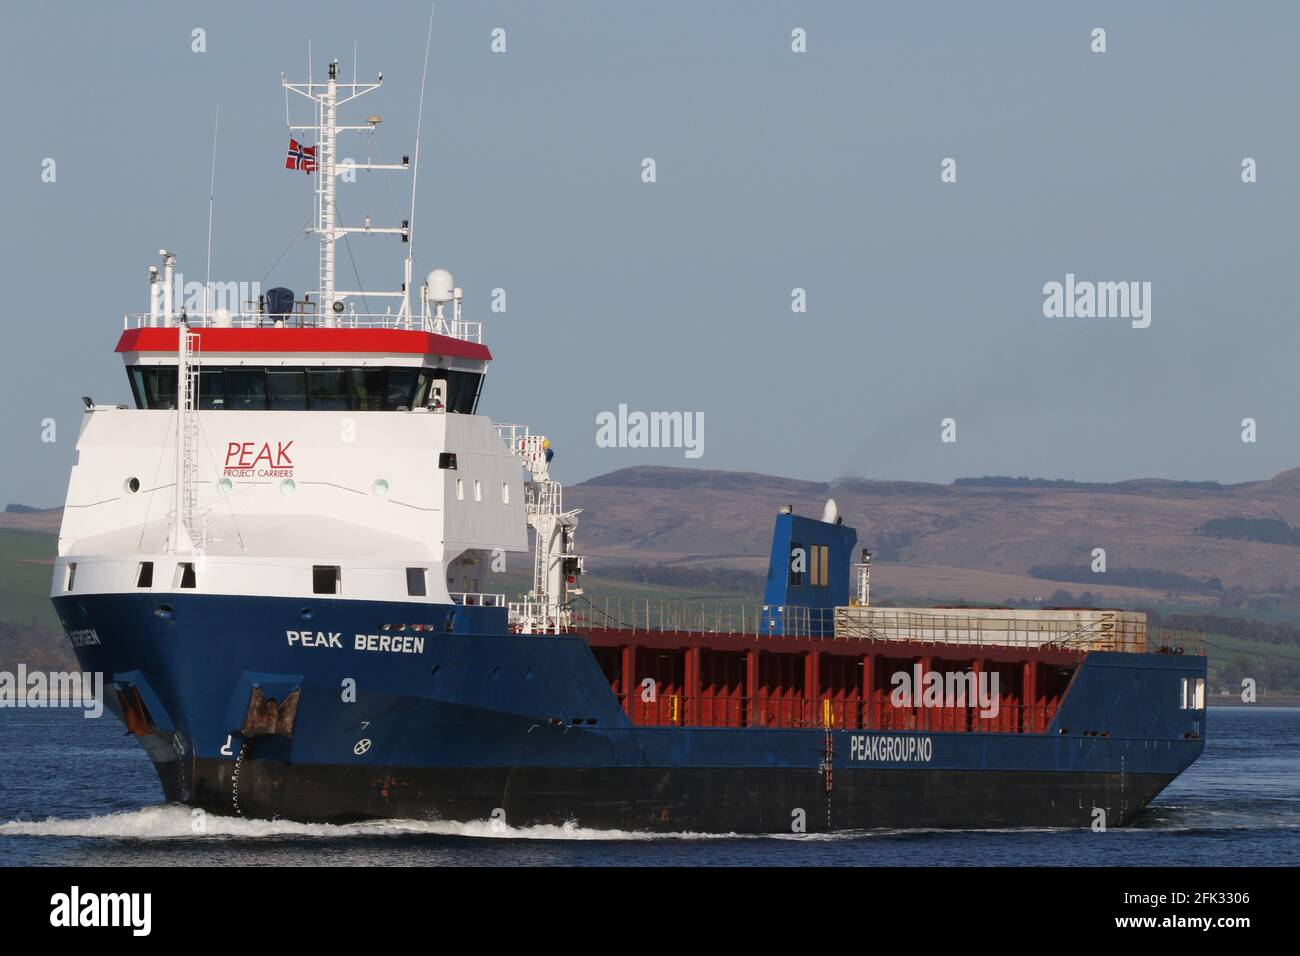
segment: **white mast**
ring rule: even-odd
[[[290,123],[286,99],[286,124],[291,134],[314,132],[317,148],[316,225],[314,229],[320,244],[318,299],[322,324],[336,326],[344,298],[362,294],[361,290],[340,290],[336,287],[335,264],[335,243],[349,233],[400,235],[403,241],[409,240],[409,222],[396,227],[375,227],[368,224],[358,227],[343,227],[337,223],[336,198],[337,177],[341,174],[338,165],[336,140],[338,133],[348,131],[374,132],[381,118],[372,116],[365,125],[340,125],[337,118],[340,107],[380,87],[383,80],[382,72],[374,83],[342,82],[338,81],[338,59],[329,63],[327,82],[320,83],[310,80],[304,84],[289,83],[282,75],[282,86],[313,101],[316,121],[309,126]],[[410,165],[407,156],[397,164],[349,163],[346,169],[369,170],[407,170]],[[364,292],[381,297],[405,298],[405,291],[385,292]]]

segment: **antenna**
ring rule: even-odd
[[[423,115],[423,104],[427,82],[427,73],[434,13],[436,9],[436,2],[431,2],[429,23],[427,35],[417,119],[417,125],[414,154],[414,166],[412,175],[411,208],[408,224],[409,233],[408,240],[409,244],[405,267],[405,282],[406,298],[404,304],[409,324],[410,318],[409,291],[412,279],[413,243],[420,148],[420,137]]]
[[[215,170],[219,124],[219,104],[217,105],[214,126],[209,195],[209,213],[207,245],[207,273],[205,277],[204,294],[204,316],[211,314],[209,299],[211,283],[212,236],[213,230]]]
[[[282,76],[283,87],[312,101],[314,110],[313,123],[303,125],[287,122],[290,133],[309,132],[315,134],[317,155],[314,170],[316,174],[316,225],[311,231],[317,235],[320,244],[318,302],[321,324],[336,326],[350,296],[373,295],[402,299],[404,309],[408,294],[406,290],[389,292],[342,291],[335,287],[336,242],[351,233],[399,235],[404,242],[409,238],[409,221],[395,227],[376,227],[368,224],[358,227],[347,227],[339,224],[335,197],[338,179],[336,137],[341,132],[373,132],[379,117],[362,125],[339,123],[338,109],[354,100],[383,86],[382,72],[373,83],[345,82],[339,79],[338,58],[329,61],[327,80],[322,82],[290,83]],[[410,165],[408,157],[403,157],[401,163],[381,164],[368,161],[364,164],[348,163],[348,170],[408,170]]]

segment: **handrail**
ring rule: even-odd
[[[413,318],[408,320],[392,310],[380,313],[346,311],[331,319],[322,319],[318,313],[277,313],[212,311],[187,313],[185,317],[191,328],[268,328],[301,329],[337,328],[352,329],[403,329],[430,332],[469,342],[482,343],[482,321]],[[124,314],[122,328],[176,327],[163,325],[163,318],[147,313]]]
[[[502,607],[507,606],[505,593],[469,592],[450,592],[450,596],[453,602],[465,606]]]
[[[862,611],[858,608],[827,609],[792,606],[755,605],[744,601],[663,599],[591,598],[583,595],[565,606],[550,606],[548,620],[560,622],[559,631],[591,629],[651,633],[682,633],[749,637],[900,642],[934,647],[963,646],[1035,648],[1080,652],[1095,650],[1169,654],[1205,654],[1201,632],[1150,626],[1139,620],[1126,619],[1114,630],[1103,628],[1099,622],[1066,617],[971,616],[952,611],[876,608],[869,624],[854,623],[842,610]]]

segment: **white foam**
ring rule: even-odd
[[[913,829],[909,830],[889,828],[806,834],[779,833],[756,834],[676,832],[670,833],[582,828],[573,823],[515,828],[490,820],[464,822],[404,819],[377,820],[341,825],[203,815],[204,833],[194,833],[194,810],[185,806],[171,804],[84,818],[48,818],[38,821],[12,821],[0,824],[0,838],[20,836],[144,840],[224,839],[231,840],[293,839],[348,839],[399,836],[432,836],[490,839],[581,842],[588,841],[723,840],[769,839],[814,842],[979,833],[1021,835],[1028,833],[1073,832],[1067,828],[996,828],[961,830]],[[1155,820],[1155,826],[1119,828],[1114,832],[1141,834],[1205,829],[1193,823]],[[1274,823],[1288,827],[1300,824]]]
[[[11,836],[160,840],[203,839],[281,839],[314,838],[339,839],[412,835],[551,841],[612,841],[678,839],[735,839],[738,835],[684,833],[670,834],[581,828],[572,823],[515,828],[489,820],[466,822],[406,820],[379,820],[343,825],[298,823],[285,820],[269,820],[203,815],[203,833],[194,832],[195,817],[192,808],[176,805],[163,805],[86,818],[49,818],[39,821],[11,821],[0,825],[0,837]]]

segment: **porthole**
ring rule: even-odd
[[[313,618],[313,610],[309,607],[303,607],[300,612],[300,617],[303,622],[310,622]]]
[[[218,489],[222,495],[227,495],[231,493],[234,487],[233,482],[229,477],[222,477],[218,483]]]
[[[280,493],[285,496],[289,496],[293,494],[296,488],[296,484],[292,478],[285,478],[280,483]]]
[[[155,616],[162,620],[171,620],[174,615],[173,608],[167,604],[161,604],[155,607]]]
[[[372,488],[374,494],[379,497],[386,497],[389,491],[389,483],[384,479],[381,478],[374,481]]]
[[[129,477],[124,483],[124,487],[127,492],[131,494],[134,494],[138,492],[140,488],[140,480],[136,477]]]

